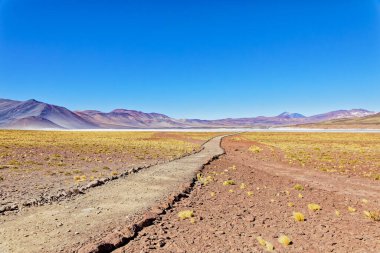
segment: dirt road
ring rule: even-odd
[[[169,195],[174,188],[193,179],[195,172],[216,155],[222,154],[224,150],[220,147],[221,135],[204,144],[204,149],[198,153],[183,158],[166,164],[154,166],[140,172],[118,180],[113,181],[103,186],[94,189],[70,201],[65,201],[46,206],[28,208],[14,215],[0,216],[0,252],[5,253],[12,252],[69,252],[90,240],[101,237],[117,226],[121,226],[128,222],[128,218],[144,211]]]

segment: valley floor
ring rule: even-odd
[[[248,133],[225,137],[221,142],[226,154],[210,162],[213,156],[221,154],[222,150],[219,146],[221,136],[205,144],[202,151],[170,163],[154,166],[135,174],[107,183],[73,199],[38,207],[26,208],[15,214],[0,216],[0,252],[117,252],[262,252],[266,251],[287,252],[380,252],[380,181],[376,180],[379,140],[377,135],[321,134],[311,136],[307,133],[292,134],[278,133]],[[190,184],[196,171],[204,165],[194,184]],[[304,221],[296,221],[293,213],[302,213]],[[291,240],[287,246],[282,245],[287,239]],[[326,160],[329,166],[325,170]]]
[[[209,177],[209,182],[205,184],[198,184],[188,197],[178,203],[151,226],[143,229],[135,239],[114,252],[263,252],[273,247],[275,252],[380,252],[380,221],[374,221],[380,217],[369,218],[362,212],[380,210],[380,185],[378,181],[353,175],[336,175],[288,165],[277,161],[262,159],[248,150],[253,141],[234,141],[234,137],[224,138],[222,145],[227,153],[203,169],[203,179]],[[177,215],[182,211],[193,211],[193,217],[181,220]],[[286,235],[291,241],[290,245],[284,246],[278,241],[282,235]],[[304,215],[305,221],[294,221],[293,212],[299,212]],[[313,211],[308,208],[308,204],[319,204],[321,210]],[[227,180],[234,180],[234,185],[224,185]],[[261,245],[256,238],[260,236],[263,240]]]

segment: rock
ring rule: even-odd
[[[95,181],[92,181],[89,183],[87,185],[88,188],[92,188],[100,185],[102,183],[98,180],[93,180]]]
[[[159,242],[159,246],[162,247],[164,247],[166,244],[166,242],[162,240]]]

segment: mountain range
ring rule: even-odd
[[[244,118],[230,118],[214,120],[188,119],[175,119],[163,114],[155,113],[146,113],[134,110],[120,109],[116,109],[110,112],[103,112],[94,110],[76,111],[72,111],[64,107],[49,104],[32,99],[25,101],[18,101],[7,99],[0,99],[0,128],[13,129],[121,129],[136,128],[140,129],[157,128],[206,128],[229,127],[263,127],[286,126],[301,124],[308,124],[341,119],[359,118],[373,115],[376,113],[363,109],[341,110],[329,112],[308,117],[298,113],[292,113],[284,112],[277,116],[268,117],[264,116]]]

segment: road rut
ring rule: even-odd
[[[4,253],[17,252],[70,252],[88,240],[99,238],[116,227],[127,223],[128,218],[144,211],[166,197],[183,183],[188,182],[194,178],[195,172],[214,157],[224,152],[220,145],[221,139],[225,136],[219,136],[212,139],[203,145],[203,150],[195,154],[164,164],[153,166],[135,174],[110,182],[104,186],[95,188],[85,194],[73,199],[46,206],[35,207],[24,209],[18,214],[0,217],[0,252]]]

